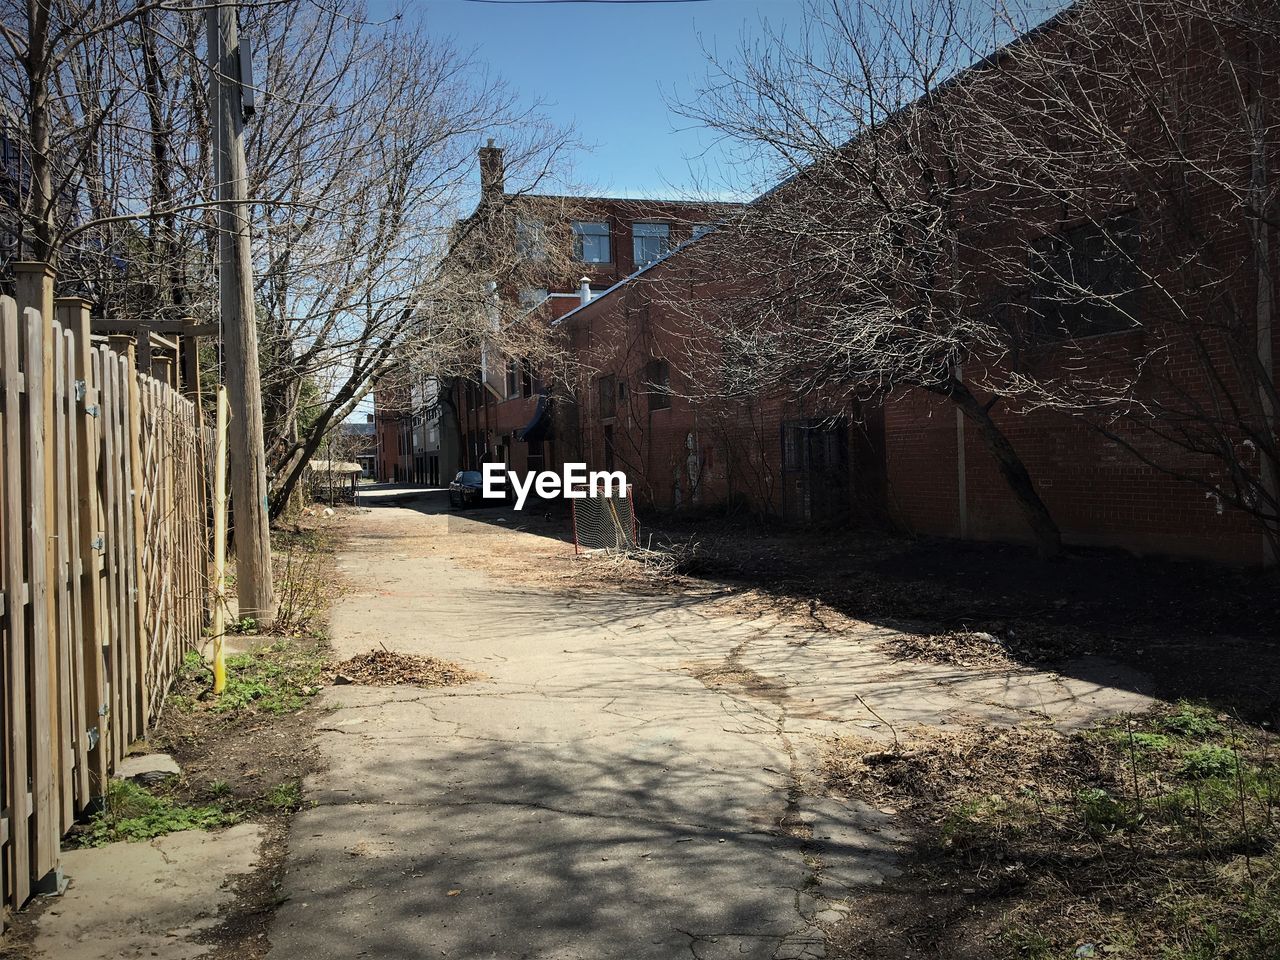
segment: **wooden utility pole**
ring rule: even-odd
[[[239,615],[265,624],[274,616],[266,475],[256,321],[249,233],[246,165],[243,136],[244,106],[236,7],[227,0],[219,0],[208,9],[207,29],[210,71],[210,113],[213,132],[219,227],[219,281],[225,379],[231,410],[229,441]]]
[[[226,683],[225,648],[226,616],[225,575],[225,553],[227,522],[226,482],[227,466],[228,400],[225,388],[219,384],[217,389],[214,467],[213,538],[213,602],[212,621],[214,694],[219,695],[224,691]]]

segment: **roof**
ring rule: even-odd
[[[717,229],[713,226],[700,235],[682,243],[657,259],[620,280],[598,294],[592,296],[589,301],[567,312],[552,322],[553,327],[559,325],[582,310],[592,306],[626,284],[662,264],[672,257],[691,246],[704,236],[713,232]]]
[[[372,422],[360,421],[345,421],[340,424],[339,428],[342,434],[349,436],[373,436],[375,433],[375,426]]]
[[[832,151],[844,150],[861,139],[878,131],[916,104],[929,101],[972,74],[995,65],[1012,52],[1060,25],[1079,9],[1080,4],[1077,0],[1039,24],[949,77],[918,99],[902,106],[875,125],[860,131]],[[585,303],[569,311],[552,323],[556,326],[689,247],[700,238],[714,231],[714,227],[672,249],[658,259],[617,282]],[[799,169],[748,203],[707,203],[706,206],[719,206],[743,209],[754,206],[776,193],[798,178],[804,171]],[[694,203],[697,201],[668,201],[675,203]]]
[[[308,468],[314,473],[350,474],[355,473],[363,473],[363,469],[359,463],[350,462],[319,460],[311,460]]]

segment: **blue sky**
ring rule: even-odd
[[[541,100],[551,120],[574,127],[580,139],[591,147],[575,157],[572,180],[582,191],[621,196],[675,196],[696,191],[746,197],[754,194],[705,130],[693,129],[669,109],[663,94],[690,97],[706,74],[705,48],[730,57],[747,37],[759,36],[762,20],[781,30],[801,24],[802,0],[694,0],[690,2],[574,2],[539,0],[368,0],[374,19],[400,13],[451,39],[512,84],[528,101]],[[1065,5],[1064,0],[1008,0],[1035,23]],[[975,0],[984,10],[989,0]]]
[[[613,195],[656,196],[689,189],[708,173],[717,186],[724,182],[715,150],[709,158],[698,159],[712,142],[705,132],[678,128],[682,119],[671,114],[663,98],[663,92],[690,93],[706,70],[700,41],[727,54],[736,48],[744,30],[756,32],[762,16],[777,24],[799,21],[800,0],[710,0],[688,3],[477,3],[464,0],[378,0],[371,11],[376,14],[402,9],[408,17],[421,18],[429,29],[451,36],[461,47],[470,49],[531,100],[541,98],[553,120],[574,125],[580,138],[593,148],[574,159],[574,179],[590,189]]]

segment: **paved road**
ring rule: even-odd
[[[491,537],[519,538],[491,523],[444,515],[442,494],[431,494],[415,508],[391,501],[353,519],[340,567],[351,587],[335,608],[332,627],[339,657],[379,646],[466,662],[490,679],[450,689],[335,687],[324,693],[334,707],[318,732],[327,768],[305,785],[309,806],[293,823],[284,902],[271,932],[272,958],[459,958],[779,960],[824,956],[823,925],[840,917],[852,885],[877,882],[893,865],[894,827],[885,813],[825,797],[813,774],[823,737],[870,719],[850,691],[862,691],[891,722],[940,722],[971,717],[1014,723],[1048,711],[1076,723],[1124,701],[1097,683],[1031,674],[962,674],[942,668],[894,665],[869,644],[718,613],[705,596],[647,597],[608,593],[569,596],[496,582],[451,558]]]

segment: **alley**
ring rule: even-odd
[[[466,686],[437,689],[330,687],[318,733],[324,766],[305,786],[306,806],[293,823],[282,905],[270,933],[273,958],[673,958],[795,958],[824,956],[823,927],[848,907],[852,889],[875,883],[893,869],[896,835],[891,813],[833,799],[822,790],[816,767],[826,738],[856,726],[863,736],[890,736],[883,723],[1054,722],[1070,727],[1140,701],[1094,680],[1021,671],[976,671],[890,661],[874,644],[875,626],[860,637],[809,634],[792,624],[728,614],[707,595],[644,596],[601,589],[566,593],[499,581],[456,559],[463,550],[524,537],[484,514],[450,515],[441,493],[410,501],[386,500],[350,517],[338,566],[347,586],[334,608],[331,633],[338,659],[379,647],[450,658],[486,677]]]

